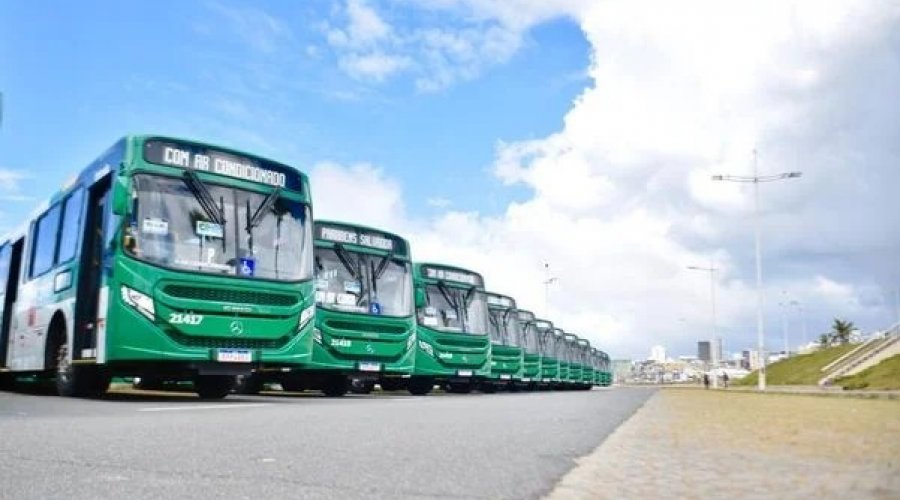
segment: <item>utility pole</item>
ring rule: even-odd
[[[717,333],[716,295],[716,273],[718,270],[714,265],[714,261],[711,259],[709,267],[693,266],[688,266],[687,269],[708,272],[710,276],[711,317],[711,365],[714,372],[713,377],[713,387],[718,389],[718,375],[717,370],[719,366],[719,345]]]
[[[544,309],[544,318],[549,320],[549,291],[550,285],[558,281],[558,277],[553,277],[550,275],[549,262],[544,262],[545,279],[543,282],[545,294]]]
[[[802,172],[788,172],[774,175],[760,176],[758,172],[758,161],[756,148],[753,152],[753,176],[715,175],[711,177],[715,181],[724,181],[746,183],[754,183],[754,220],[756,275],[757,301],[757,345],[760,358],[760,364],[758,382],[758,389],[763,392],[766,388],[766,361],[764,340],[763,293],[761,248],[761,219],[759,197],[759,187],[760,183],[777,181],[792,178],[801,178]]]

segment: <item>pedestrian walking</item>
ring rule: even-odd
[[[709,389],[710,379],[708,374],[706,373],[704,373],[703,378],[703,382],[705,389]]]
[[[728,386],[729,377],[727,373],[727,372],[723,372],[723,385],[727,390]]]

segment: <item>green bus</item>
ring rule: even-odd
[[[600,385],[604,387],[608,387],[612,384],[612,380],[611,363],[608,354],[603,351],[599,351],[600,359],[600,371],[601,369]]]
[[[429,263],[417,263],[413,265],[414,293],[417,319],[416,330],[416,348],[413,374],[407,381],[407,388],[413,395],[423,395],[431,391],[435,384],[440,384],[451,392],[468,393],[490,374],[491,343],[489,333],[488,309],[482,275],[472,271],[448,265]]]
[[[481,385],[482,392],[493,392],[499,388],[515,391],[519,389],[523,375],[523,336],[518,321],[516,303],[513,298],[495,293],[487,292],[486,297],[489,315],[491,345],[491,353],[490,372],[487,378]]]
[[[590,351],[590,359],[593,375],[591,384],[595,386],[600,386],[601,375],[600,352],[597,348],[592,347]]]
[[[589,389],[593,384],[594,374],[594,370],[592,365],[591,348],[590,342],[586,339],[582,338],[578,340],[578,359],[581,366],[582,374],[581,378],[578,382],[580,389]]]
[[[530,311],[520,309],[517,312],[517,319],[522,337],[523,345],[523,364],[522,377],[520,383],[523,389],[532,390],[537,388],[541,378],[541,364],[542,350],[541,343],[542,339],[535,324],[535,315]]]
[[[552,322],[541,319],[534,319],[532,323],[535,331],[537,333],[540,349],[541,366],[540,371],[540,378],[538,386],[543,389],[552,388],[558,380],[559,374],[559,360],[557,350],[558,346],[555,337],[555,330]]]
[[[69,396],[97,396],[105,391],[112,376],[136,376],[151,380],[193,380],[195,391],[203,398],[223,398],[231,391],[235,375],[248,374],[258,366],[292,367],[309,360],[312,349],[313,300],[311,196],[306,176],[289,166],[235,150],[175,138],[156,136],[128,136],[117,142],[36,211],[21,230],[0,244],[0,269],[2,320],[0,327],[0,367],[15,374],[33,374],[54,379],[58,394]]]
[[[565,358],[568,365],[567,374],[564,380],[565,386],[570,389],[575,388],[581,379],[581,367],[578,343],[580,339],[577,335],[570,333],[565,333],[566,354]]]
[[[317,311],[313,351],[311,362],[290,381],[286,389],[319,388],[328,395],[337,396],[346,393],[348,376],[352,376],[357,392],[369,393],[377,382],[386,390],[401,389],[402,377],[411,375],[413,370],[415,318],[413,308],[412,267],[408,242],[395,234],[361,225],[317,220],[315,224],[315,240],[314,263]]]
[[[568,353],[569,346],[566,337],[566,332],[559,328],[554,328],[553,332],[556,345],[555,351],[558,362],[558,368],[556,380],[556,388],[563,389],[568,387],[569,370]]]

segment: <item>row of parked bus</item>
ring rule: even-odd
[[[375,386],[424,396],[437,386],[453,392],[579,388],[610,385],[609,357],[590,343],[519,307],[511,296],[487,291],[480,273],[450,265],[412,262],[409,241],[386,231],[348,223],[314,220],[308,176],[292,167],[243,152],[170,137],[128,135],[80,172],[0,245],[0,384],[27,374],[52,382],[61,396],[95,396],[106,391],[113,377],[135,377],[143,388],[161,388],[172,382],[190,381],[201,398],[221,398],[233,391],[252,394],[279,384],[286,391],[319,390],[330,396],[372,391]]]

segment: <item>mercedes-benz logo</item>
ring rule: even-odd
[[[371,353],[370,354],[374,353],[375,349],[374,348],[371,344],[367,344],[365,348],[367,353]]]
[[[235,320],[230,323],[230,330],[231,334],[235,336],[239,336],[243,334],[244,330],[244,326],[242,322],[238,320]]]

